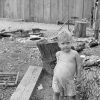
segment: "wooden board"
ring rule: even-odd
[[[19,0],[14,0],[14,19],[16,19],[18,14],[16,13],[18,13],[17,8],[17,1]]]
[[[44,21],[45,23],[50,22],[50,0],[44,0]]]
[[[29,10],[30,18],[34,18],[32,19],[35,20],[34,16],[35,18],[35,0],[30,0],[29,5]]]
[[[24,18],[27,19],[29,18],[29,0],[24,0]]]
[[[77,17],[76,16],[76,2],[77,4],[76,0],[74,0],[73,6],[74,4],[73,11],[73,16]]]
[[[69,13],[70,19],[72,17],[76,17],[75,14],[75,0],[69,0],[69,6],[70,4],[69,8],[69,12],[72,12],[70,13]]]
[[[26,0],[20,0],[21,4],[20,3],[21,9],[21,18],[24,19],[24,1]]]
[[[57,23],[58,19],[58,0],[51,0],[51,10],[50,8],[51,12],[51,22],[53,23]]]
[[[11,100],[29,100],[30,97],[32,92],[34,89],[40,75],[42,71],[42,67],[36,66],[30,66],[27,71],[23,78],[18,86],[16,90],[12,95],[10,99]]]
[[[3,9],[2,11],[3,7],[2,0],[0,0],[0,17],[3,17]]]
[[[62,14],[63,14],[62,10],[63,6],[62,4],[62,0],[58,0],[58,7],[59,5],[58,10],[58,19],[59,21],[63,21]]]
[[[38,12],[38,0],[35,0],[35,2],[34,13],[35,21],[39,22],[38,21],[38,15],[39,17]]]
[[[63,0],[63,11],[62,9],[63,13],[63,15],[64,21],[63,19],[64,23],[68,18],[68,6],[71,6],[69,5],[68,4],[68,0]],[[65,5],[66,5],[66,6],[65,7]]]
[[[84,17],[85,19],[88,15],[88,20],[91,16],[91,12],[92,2],[94,0],[84,0]]]
[[[76,17],[82,18],[83,6],[83,0],[76,0]]]
[[[10,73],[4,72],[0,72],[0,85],[5,85],[9,86],[7,85],[11,86],[12,85],[16,85],[18,80],[19,72],[17,73]]]
[[[38,18],[39,22],[43,22],[44,21],[43,18],[43,0],[38,0],[38,11],[39,17]]]

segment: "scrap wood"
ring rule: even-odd
[[[89,37],[87,38],[73,38],[73,41],[76,42],[80,42],[84,43],[89,47],[94,47],[99,45],[100,43],[93,37]]]
[[[96,39],[92,39],[89,44],[90,47],[94,47],[99,45],[99,43]]]
[[[27,32],[28,33],[32,31],[30,28],[30,30],[18,29],[9,30],[11,29],[6,30],[4,29],[0,31],[0,34],[13,33],[11,34],[18,32],[22,32],[20,33],[25,32]]]
[[[0,85],[11,86],[16,85],[18,80],[19,75],[19,71],[18,73],[13,73],[15,72],[12,73],[8,72],[10,73],[6,72],[0,72]]]
[[[100,66],[100,57],[98,56],[93,55],[89,56],[86,56],[83,60],[82,66],[85,68],[86,67],[99,66]]]
[[[77,51],[77,52],[81,52],[84,48],[85,50],[85,43],[83,42],[74,42],[76,43],[72,43],[71,48]]]

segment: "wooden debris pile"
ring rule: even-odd
[[[86,68],[94,66],[98,66],[99,68],[100,64],[100,57],[92,55],[93,56],[87,56],[83,61],[83,65],[82,63],[83,68]]]
[[[78,52],[83,51],[81,50],[85,49],[85,43],[83,42],[77,42],[73,44],[72,44],[71,48],[77,51]]]
[[[99,42],[93,38],[92,37],[90,38],[79,38],[73,39],[72,48],[73,49],[77,51],[78,52],[80,52],[87,48],[88,48],[88,49],[99,45]]]
[[[89,43],[90,48],[91,47],[94,47],[99,45],[98,41],[94,39],[92,39]]]
[[[78,94],[81,98],[81,100],[100,100],[100,57],[96,56],[91,56],[89,57],[90,56],[86,57],[83,61],[81,73],[81,77],[80,80],[77,80],[77,88]]]

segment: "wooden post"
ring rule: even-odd
[[[86,37],[86,30],[87,22],[81,21],[76,21],[75,24],[74,31],[74,35],[77,37]]]
[[[93,28],[94,16],[94,0],[90,1],[92,2],[91,12],[91,16],[90,23],[91,21],[90,25],[92,29]]]
[[[99,22],[100,13],[99,15],[100,11],[100,0],[98,0],[98,4],[95,9],[95,22],[94,35],[95,39],[97,39],[98,41],[99,37],[99,24],[100,20]]]

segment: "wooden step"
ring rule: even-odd
[[[29,100],[33,90],[34,90],[35,87],[40,75],[42,71],[42,67],[36,66],[30,66],[27,71],[20,83],[15,91],[12,95],[10,99],[11,100]]]

